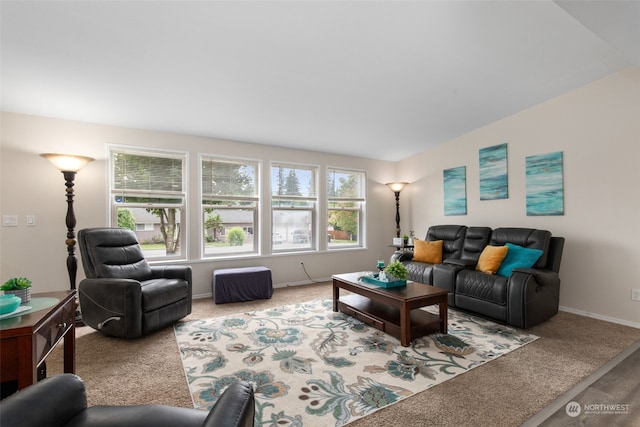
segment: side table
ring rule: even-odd
[[[75,373],[75,312],[76,290],[55,292],[33,293],[31,302],[24,305],[32,305],[32,309],[18,315],[0,320],[0,382],[17,381],[18,390],[22,389],[37,381],[38,368],[56,345],[64,339],[64,373]]]

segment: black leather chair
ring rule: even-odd
[[[192,271],[190,266],[150,266],[145,259],[134,232],[128,229],[116,228],[89,228],[78,231],[78,242],[86,279],[81,281],[78,288],[79,300],[84,322],[106,335],[129,339],[143,336],[170,325],[191,313],[192,305]]]
[[[254,425],[255,405],[252,386],[245,382],[235,382],[226,389],[209,412],[202,410],[159,405],[119,406],[98,406],[88,407],[84,383],[80,378],[72,374],[63,374],[44,379],[10,396],[0,402],[0,426],[5,427],[177,427],[249,427]]]

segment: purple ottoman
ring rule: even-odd
[[[218,304],[234,302],[247,301],[258,299],[270,299],[273,293],[271,270],[262,266],[252,267],[235,268],[214,270],[212,281],[212,291],[215,303]]]

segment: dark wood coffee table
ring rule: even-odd
[[[416,282],[408,281],[406,286],[391,288],[387,288],[358,281],[358,277],[363,273],[333,274],[333,312],[341,311],[399,339],[402,346],[408,346],[413,339],[435,332],[447,333],[448,291],[440,288]],[[439,304],[439,316],[417,309],[434,304]],[[351,292],[353,294],[340,297],[339,292],[341,288]]]

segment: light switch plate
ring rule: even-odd
[[[3,215],[3,226],[6,227],[17,227],[18,225],[18,216],[16,215]]]

